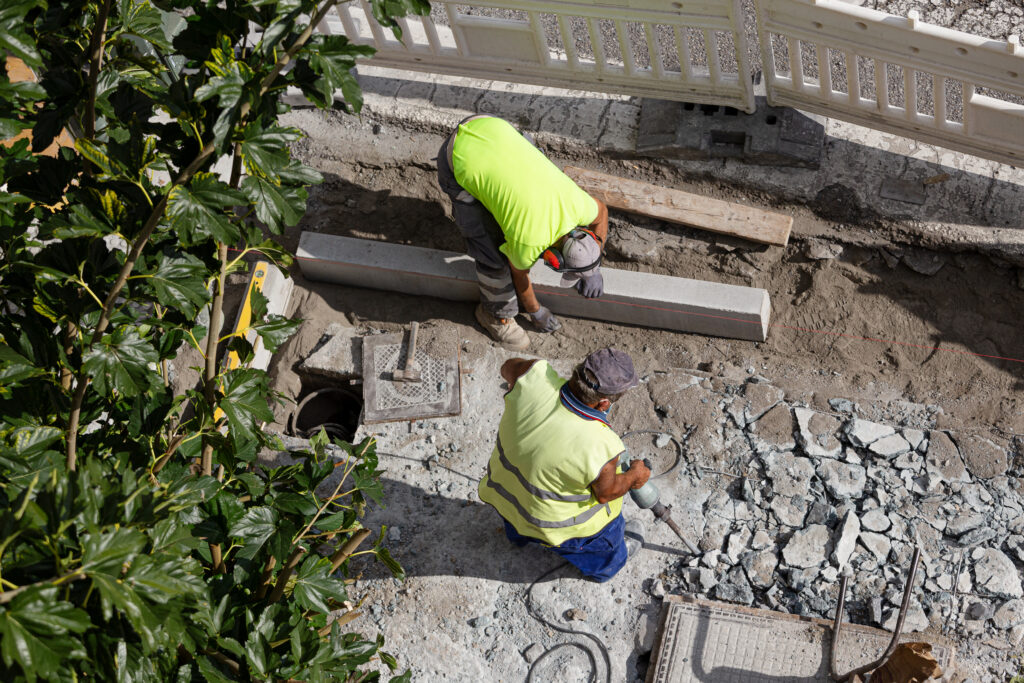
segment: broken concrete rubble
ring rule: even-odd
[[[981,592],[998,597],[1011,598],[1019,598],[1024,596],[1020,573],[1009,558],[997,549],[991,548],[977,548],[970,554],[975,563],[975,583]]]
[[[844,430],[852,444],[859,447],[867,447],[874,442],[895,432],[892,426],[877,423],[855,417],[848,422],[844,428]]]
[[[766,453],[778,450],[785,451],[795,447],[793,418],[790,407],[781,402],[768,410],[749,426],[748,430],[753,444],[758,453]]]
[[[817,474],[823,482],[825,487],[834,498],[844,500],[860,497],[864,490],[866,482],[866,471],[863,466],[828,459],[822,461],[817,470]]]
[[[973,593],[1008,602],[1002,619],[985,618],[983,627],[1010,639],[1024,623],[1016,623],[1021,576],[1018,551],[1024,556],[1024,533],[1010,534],[1024,500],[1012,477],[1000,476],[999,467],[979,468],[977,476],[966,466],[959,445],[968,441],[935,429],[935,411],[908,409],[900,414],[921,416],[916,422],[891,424],[859,416],[853,403],[830,402],[852,412],[847,419],[785,402],[782,392],[763,382],[748,382],[721,404],[748,440],[747,456],[732,435],[728,452],[735,466],[762,472],[763,479],[748,477],[711,495],[702,547],[716,553],[706,552],[700,566],[685,569],[682,584],[690,592],[746,604],[748,589],[753,591],[752,604],[828,618],[835,606],[835,589],[839,567],[851,567],[850,598],[868,604],[877,597],[876,621],[892,627],[902,596],[902,585],[914,543],[922,547],[922,568],[906,630],[919,630],[944,619],[963,621]],[[756,521],[759,499],[771,513],[763,527]],[[996,440],[970,440],[978,452]],[[1004,456],[1009,470],[1012,456],[1008,448]],[[733,512],[740,503],[741,518]],[[955,571],[963,556],[959,577]],[[998,615],[999,602],[991,605]]]
[[[1008,465],[1006,452],[1005,448],[997,445],[990,440],[974,434],[957,438],[957,444],[963,457],[967,471],[976,478],[985,479],[990,479],[1004,475]]]
[[[836,437],[836,433],[840,426],[840,422],[830,415],[797,407],[794,411],[799,428],[800,443],[804,450],[809,456],[835,458],[842,452],[842,444]]]
[[[823,525],[817,524],[808,526],[793,534],[783,551],[783,558],[787,565],[799,568],[806,568],[815,567],[822,564],[828,556],[831,544],[829,529]]]
[[[833,564],[841,570],[845,567],[854,550],[861,527],[860,521],[855,513],[851,510],[846,514],[835,543],[835,549],[831,557]]]

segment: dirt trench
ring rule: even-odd
[[[554,357],[578,356],[599,345],[614,345],[632,352],[640,365],[654,369],[690,366],[731,378],[760,373],[786,389],[789,397],[822,408],[832,396],[882,403],[917,403],[933,406],[938,427],[966,427],[1001,432],[1003,437],[1024,434],[1024,344],[1020,319],[1024,306],[1024,273],[999,260],[966,251],[955,254],[934,252],[887,239],[900,233],[898,224],[885,221],[836,193],[820,197],[812,206],[778,204],[769,196],[686,176],[679,168],[653,161],[628,161],[604,158],[588,150],[547,150],[558,164],[583,166],[794,215],[793,235],[789,247],[769,247],[612,210],[607,263],[613,267],[766,288],[772,298],[772,325],[766,342],[759,344],[582,320],[570,321],[558,335],[532,334],[531,353]],[[462,241],[450,219],[450,206],[436,184],[432,159],[443,138],[435,131],[407,130],[389,122],[344,117],[333,122],[329,138],[315,132],[294,151],[302,160],[323,172],[324,183],[311,189],[307,216],[285,238],[286,246],[295,249],[301,229],[461,252]],[[412,318],[395,314],[396,295],[364,290],[354,297],[352,315],[395,331]],[[408,316],[432,315],[472,327],[470,304],[423,301],[408,305]]]

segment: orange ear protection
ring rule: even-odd
[[[557,272],[570,273],[575,273],[587,271],[601,263],[602,257],[600,254],[595,262],[584,267],[572,268],[566,266],[564,257],[560,249],[554,246],[545,250],[541,255],[542,260],[551,268]],[[582,239],[587,234],[601,245],[601,239],[592,231],[586,228],[579,227],[574,229],[567,234],[566,239]]]

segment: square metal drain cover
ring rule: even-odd
[[[735,683],[828,683],[832,625],[829,621],[679,596],[669,595],[663,604],[658,633],[646,683],[682,683],[716,681]],[[837,669],[844,672],[872,661],[884,651],[891,639],[891,633],[876,628],[844,623],[837,655]],[[920,633],[901,634],[900,642],[926,641],[932,644],[932,654],[945,672],[952,672],[954,649],[944,638]]]
[[[362,358],[363,374],[364,423],[368,424],[392,421],[455,416],[461,414],[461,394],[458,346],[452,348],[454,357],[437,358],[422,349],[423,344],[418,343],[415,351],[414,366],[421,371],[421,382],[397,382],[390,379],[394,371],[405,366],[408,342],[406,334],[364,336]],[[424,336],[425,330],[421,327],[419,335]]]

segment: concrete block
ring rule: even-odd
[[[825,133],[821,118],[789,108],[769,106],[765,98],[758,96],[757,111],[749,115],[730,107],[677,102],[644,98],[637,128],[636,150],[638,154],[654,157],[702,160],[716,158],[736,158],[750,164],[819,168]]]
[[[761,289],[607,268],[602,268],[606,293],[599,299],[584,299],[573,289],[559,287],[560,275],[539,262],[531,271],[531,278],[540,301],[557,314],[627,324],[763,342],[766,337],[770,314],[769,293]],[[309,279],[453,300],[476,301],[479,297],[473,261],[463,254],[389,243],[303,232],[300,238],[297,258],[303,273]]]
[[[332,323],[323,334],[320,345],[302,362],[299,369],[303,372],[341,380],[362,377],[362,338],[359,328]]]

